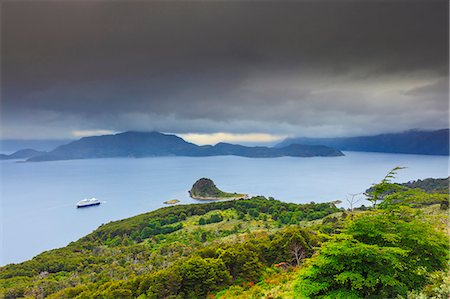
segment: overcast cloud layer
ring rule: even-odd
[[[448,127],[448,1],[419,1],[245,2],[117,2],[89,1],[71,2],[39,1],[7,2],[2,4],[2,106],[2,138],[68,138],[96,131],[155,130],[180,134],[221,132],[239,134],[271,134],[275,136],[347,136],[399,131],[415,128],[432,129]]]

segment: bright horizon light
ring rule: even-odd
[[[202,134],[191,133],[185,134],[176,134],[187,141],[200,145],[216,144],[220,142],[241,143],[266,143],[280,141],[289,136],[285,135],[275,135],[263,133],[258,133],[238,134],[219,132],[220,133]]]
[[[85,137],[103,135],[107,135],[114,134],[117,132],[110,130],[76,130],[71,132],[72,134],[72,136],[82,138],[80,137]]]

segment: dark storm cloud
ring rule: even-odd
[[[448,125],[448,107],[448,3],[444,1],[425,1],[412,1],[252,2],[111,2],[99,1],[43,2],[6,2],[2,4],[2,125],[5,135],[28,134],[28,127],[34,126],[46,134],[63,135],[73,130],[106,129],[112,130],[149,129],[184,133],[195,132],[266,132],[274,134],[350,134],[407,129],[411,127],[436,127]],[[417,116],[416,107],[426,108]]]

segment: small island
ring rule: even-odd
[[[170,199],[172,200],[168,200],[163,203],[166,204],[171,205],[176,204],[180,202],[180,200],[176,199]]]
[[[191,198],[199,200],[227,200],[242,199],[249,198],[247,194],[230,193],[224,192],[217,188],[213,181],[207,178],[202,178],[197,180],[194,184],[189,192]]]

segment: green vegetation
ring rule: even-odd
[[[448,231],[442,229],[442,220],[448,223],[448,214],[441,213],[439,221],[433,216],[424,214],[423,207],[438,203],[439,201],[448,202],[448,194],[430,194],[418,189],[412,189],[389,182],[401,167],[396,167],[378,184],[369,189],[368,196],[373,204],[373,210],[360,213],[347,217],[346,221],[329,221],[332,225],[328,229],[332,234],[330,238],[304,266],[300,272],[294,292],[296,298],[393,298],[418,294],[428,284],[433,283],[433,275],[443,276],[447,268],[449,255]],[[436,298],[448,298],[450,293],[441,292]],[[377,209],[376,203],[382,200]]]
[[[368,200],[372,202],[373,206],[375,209],[378,202],[378,201],[383,200],[383,196],[387,194],[395,192],[398,188],[397,185],[392,185],[391,181],[399,170],[403,169],[403,167],[396,167],[389,171],[388,173],[381,181],[381,182],[372,186],[365,194],[366,195]]]
[[[418,188],[426,192],[431,193],[437,193],[448,194],[449,190],[449,181],[450,177],[446,177],[448,178],[436,179],[430,178],[422,180],[418,180],[405,183],[401,184],[400,185],[405,187],[414,189]]]
[[[449,258],[449,214],[438,201],[448,202],[448,194],[433,193],[433,190],[426,190],[406,188],[398,188],[400,185],[384,181],[387,195],[381,197],[382,202],[374,209],[357,209],[353,211],[333,214],[325,217],[322,221],[316,220],[308,222],[308,226],[312,231],[316,231],[322,242],[311,257],[303,260],[300,267],[274,272],[267,269],[261,280],[254,285],[234,285],[216,294],[218,298],[394,298],[423,299],[428,298],[445,299],[450,297],[450,280],[448,264]],[[434,179],[427,179],[428,185],[434,185]]]
[[[206,218],[202,217],[200,217],[199,221],[199,225],[204,225],[213,223],[217,223],[223,221],[224,218],[223,217],[221,214],[213,214]]]
[[[405,295],[408,290],[419,289],[427,282],[427,273],[445,269],[447,258],[448,245],[446,236],[442,233],[437,231],[429,224],[420,220],[416,217],[416,212],[406,208],[400,208],[395,211],[376,211],[359,215],[352,221],[347,224],[343,232],[337,235],[324,245],[317,256],[310,261],[310,265],[301,272],[296,290],[300,298],[393,298],[397,295]]]
[[[249,199],[198,204],[170,206],[148,213],[103,225],[90,234],[64,248],[44,252],[29,261],[0,268],[0,297],[11,298],[29,297],[38,298],[125,298],[133,297],[148,298],[203,298],[208,293],[223,290],[228,286],[249,282],[258,282],[263,273],[275,263],[286,262],[296,264],[295,252],[290,250],[292,245],[300,251],[304,247],[304,256],[310,256],[319,242],[315,234],[298,226],[302,221],[320,218],[339,211],[332,203],[298,205],[260,197]],[[207,223],[200,225],[200,219],[204,219]]]
[[[207,178],[202,178],[197,180],[194,184],[189,192],[190,196],[195,199],[205,200],[228,199],[235,199],[246,198],[247,196],[246,194],[230,193],[224,192],[217,188],[213,181]]]
[[[448,277],[449,219],[448,212],[442,208],[442,203],[448,202],[448,194],[393,184],[386,179],[371,188],[378,194],[376,207],[343,211],[336,208],[333,203],[292,204],[262,197],[232,201],[215,202],[204,204],[170,206],[148,213],[103,225],[90,234],[64,248],[44,252],[29,261],[0,268],[0,297],[13,298],[213,298],[448,298],[450,294],[450,282]],[[427,186],[434,183],[427,180]]]

